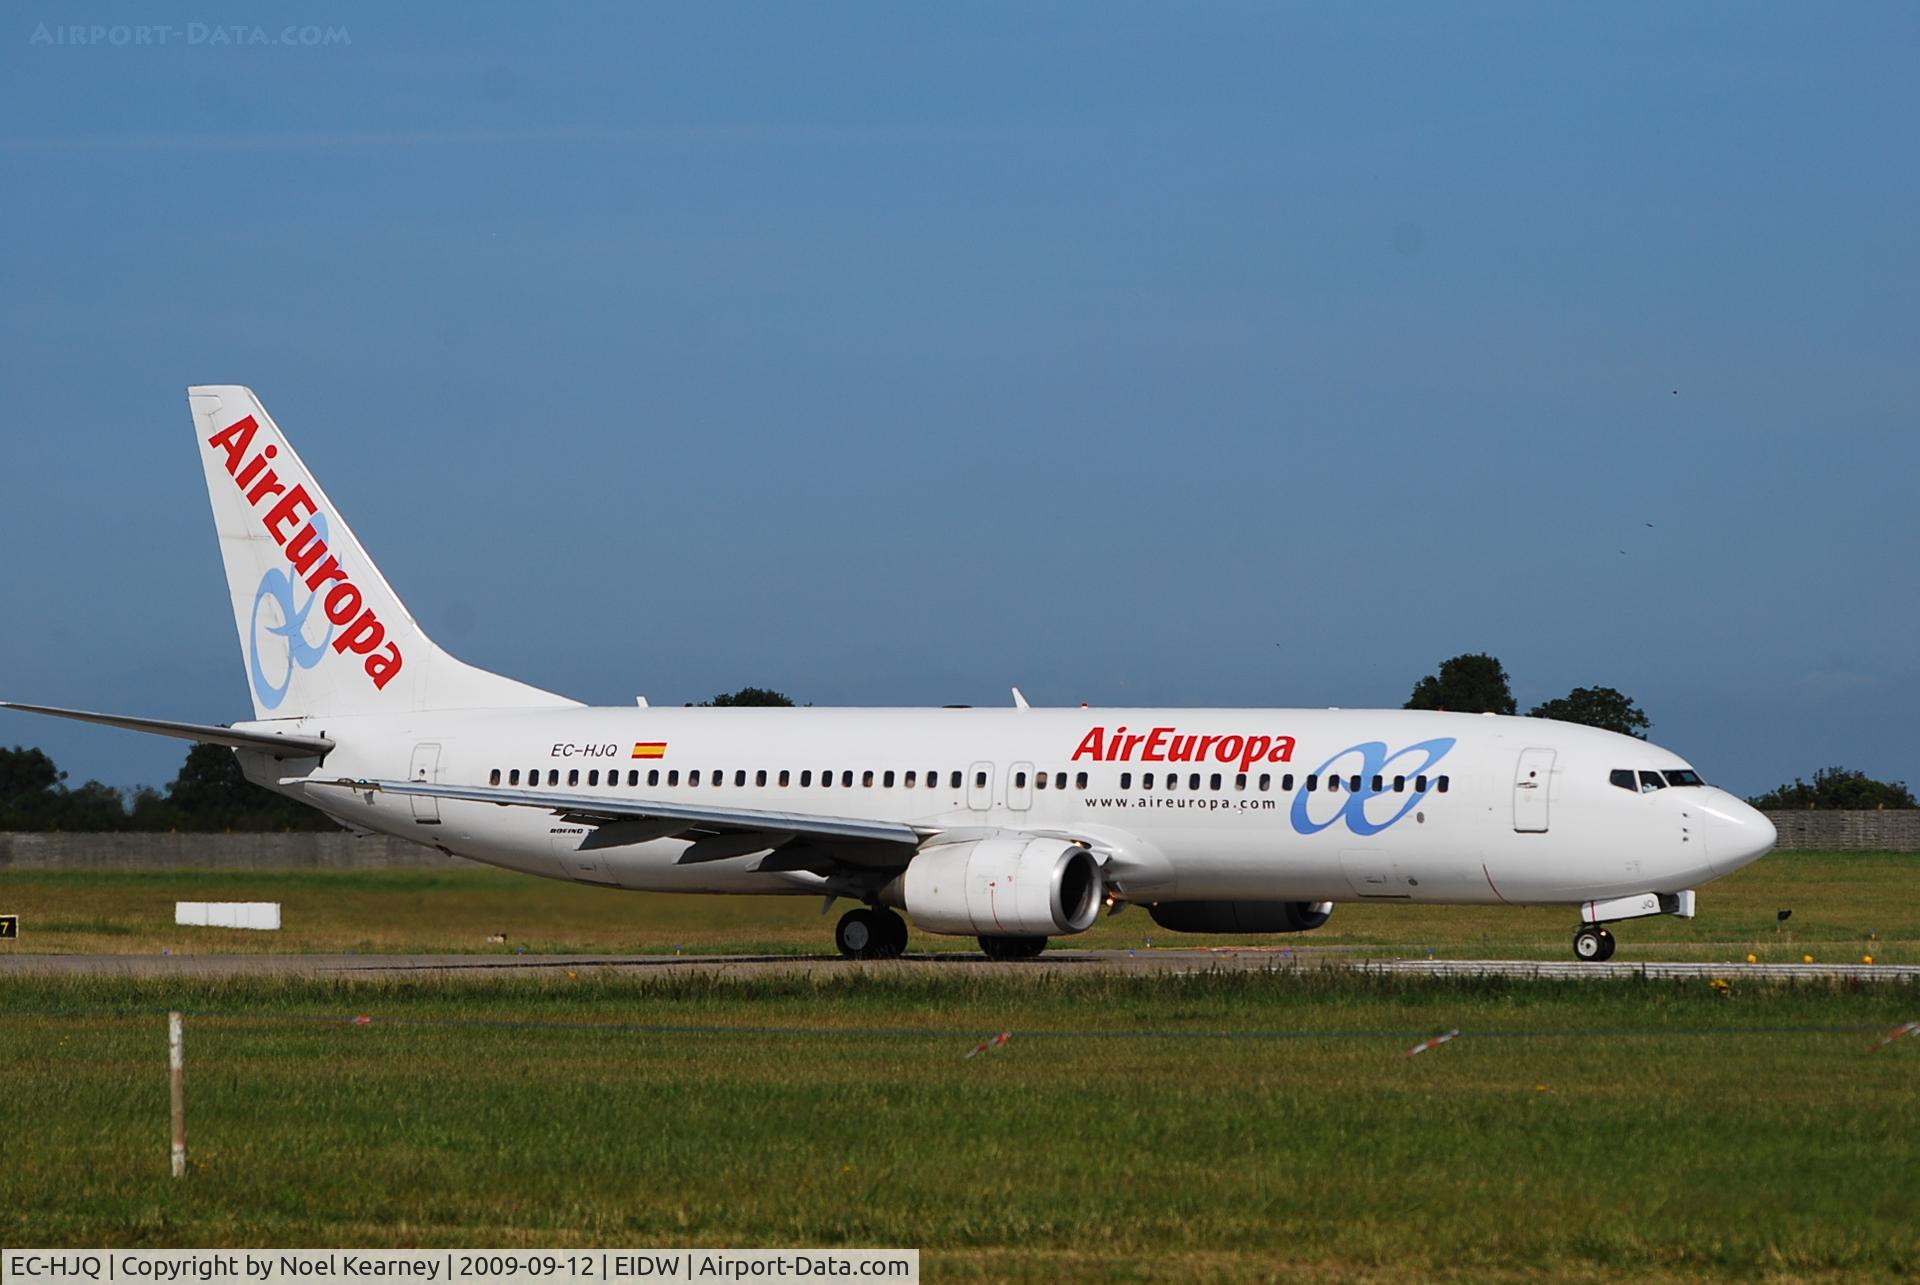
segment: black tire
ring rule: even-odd
[[[879,952],[886,939],[886,929],[878,913],[864,906],[847,912],[839,919],[835,932],[835,943],[841,954],[850,959],[870,959],[882,957]]]
[[[1038,957],[1048,945],[1048,939],[1044,936],[982,936],[978,938],[981,949],[990,960],[1024,960]]]
[[[1575,931],[1573,939],[1573,951],[1576,958],[1582,962],[1604,962],[1612,953],[1612,937],[1605,930],[1595,925],[1584,925]]]
[[[891,910],[876,910],[874,914],[881,930],[880,940],[884,950],[883,958],[898,958],[905,953],[909,940],[909,928],[903,917]]]

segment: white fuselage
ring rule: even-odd
[[[943,833],[1017,832],[1091,842],[1110,854],[1108,882],[1125,901],[1245,900],[1567,904],[1644,892],[1677,892],[1729,873],[1770,848],[1774,828],[1741,800],[1704,784],[1655,788],[1642,774],[1685,771],[1679,756],[1639,740],[1580,726],[1527,718],[1394,710],[568,708],[315,718],[241,725],[324,734],[338,745],[308,780],[397,779],[452,785],[528,785],[559,794],[902,822]],[[324,809],[344,822],[536,875],[649,891],[791,894],[819,891],[817,880],[761,867],[764,852],[687,864],[684,838],[588,844],[593,829],[536,808],[319,788],[285,776],[281,761],[243,751],[248,775]]]

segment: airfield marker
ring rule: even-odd
[[[1002,1031],[998,1035],[982,1041],[965,1055],[965,1059],[971,1059],[978,1055],[1006,1045],[1010,1039],[1010,1031]]]
[[[1459,1036],[1461,1032],[1457,1028],[1423,1041],[1409,1049],[1404,1055],[1409,1058],[1430,1050],[1439,1046]]]
[[[1912,1021],[1900,1025],[1884,1036],[1868,1049],[1868,1053],[1875,1052],[1903,1037],[1920,1035],[1920,1021]]]
[[[169,1016],[169,1067],[171,1110],[171,1173],[176,1179],[184,1177],[186,1170],[186,1145],[185,1122],[183,1024],[181,1011],[170,1011]]]

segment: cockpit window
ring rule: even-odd
[[[1610,772],[1610,782],[1613,786],[1630,791],[1637,792],[1639,788],[1635,772],[1629,769],[1615,769]]]
[[[1666,784],[1660,773],[1655,771],[1643,770],[1639,772],[1641,793],[1648,793],[1665,788]]]
[[[1666,770],[1663,775],[1670,786],[1702,786],[1706,784],[1701,776],[1697,772],[1688,769]]]

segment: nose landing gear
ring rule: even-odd
[[[1596,924],[1583,924],[1576,931],[1573,938],[1573,947],[1576,958],[1584,962],[1604,962],[1614,955],[1616,944],[1615,937],[1606,929]]]

